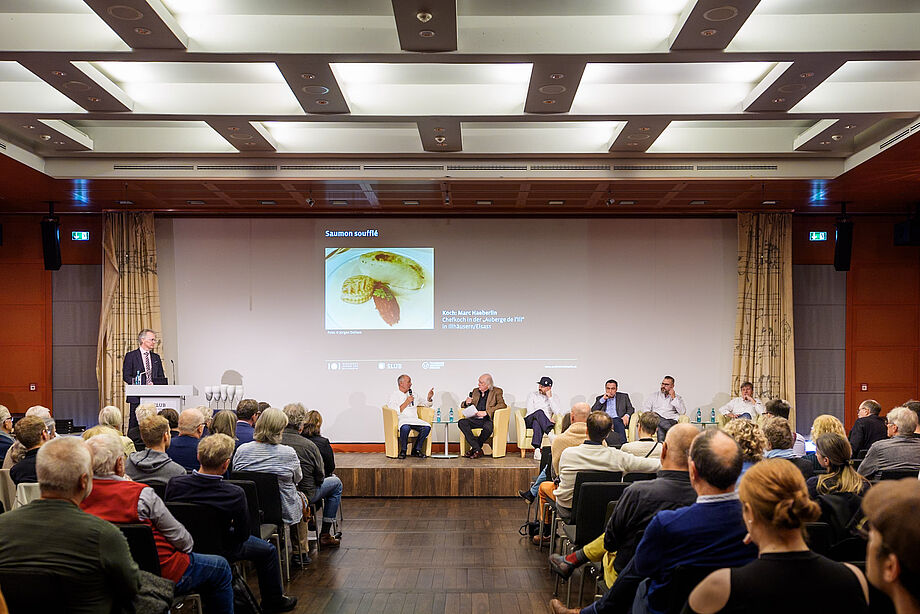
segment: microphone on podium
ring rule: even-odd
[[[173,359],[169,359],[172,366],[173,378],[173,385],[177,384],[176,373],[176,368],[175,363]]]

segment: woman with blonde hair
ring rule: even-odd
[[[211,427],[210,429],[212,434],[224,434],[228,436],[238,444],[236,436],[236,428],[237,418],[236,414],[228,410],[223,410],[216,414],[211,421]]]
[[[100,411],[98,415],[98,420],[99,426],[107,426],[113,429],[121,438],[126,457],[137,450],[134,441],[130,438],[124,435],[122,431],[123,421],[123,417],[122,410],[114,406],[105,406]]]
[[[713,614],[717,612],[742,612],[746,614],[773,613],[781,611],[810,612],[845,612],[855,614],[868,612],[868,586],[862,573],[854,565],[832,561],[809,550],[804,539],[803,530],[805,523],[813,521],[819,516],[820,508],[808,495],[804,479],[798,468],[787,460],[777,458],[763,460],[752,467],[742,478],[738,494],[743,506],[743,518],[748,530],[745,542],[757,544],[759,551],[758,559],[739,568],[721,569],[712,573],[693,590],[684,611],[696,614]]]
[[[822,435],[828,433],[835,433],[846,439],[847,435],[842,423],[837,417],[829,414],[823,414],[818,416],[814,419],[811,431],[811,438],[814,442]]]
[[[821,467],[827,470],[826,474],[813,476],[807,480],[809,494],[812,499],[817,499],[818,495],[840,493],[852,493],[859,496],[863,496],[871,484],[863,476],[859,475],[850,463],[852,450],[849,441],[838,433],[824,433],[816,439],[816,458]]]

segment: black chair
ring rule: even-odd
[[[812,551],[825,556],[829,555],[833,541],[832,530],[829,524],[824,522],[805,523],[805,534],[806,542]]]
[[[919,474],[918,470],[882,470],[879,474],[878,481],[887,480],[897,480],[907,478],[917,479]]]
[[[659,590],[664,593],[665,609],[665,614],[680,614],[684,607],[692,590],[711,573],[721,568],[715,567],[678,566],[673,572],[667,584]]]
[[[237,485],[242,488],[245,494],[249,512],[250,527],[250,531],[252,535],[263,539],[267,539],[262,533],[263,523],[259,503],[258,492],[254,482],[247,480],[237,480],[229,479],[225,482]]]
[[[140,569],[159,576],[160,572],[159,558],[151,526],[140,523],[133,524],[116,524],[127,540],[132,557]]]
[[[653,480],[657,478],[657,473],[639,472],[627,472],[623,477],[622,481],[629,483],[641,481]]]
[[[622,478],[622,472],[616,471],[577,471],[573,491],[572,505],[570,513],[566,513],[556,505],[551,506],[553,513],[551,523],[551,537],[549,554],[555,553],[555,538],[558,527],[557,521],[566,524],[571,523],[577,510],[580,487],[584,482],[620,482]],[[541,515],[541,535],[543,534],[542,517]]]
[[[137,481],[145,484],[154,490],[154,491],[160,499],[165,501],[166,485],[159,482],[153,483],[154,484],[147,483],[142,480],[137,480]]]
[[[194,503],[170,501],[165,505],[175,519],[184,526],[194,539],[194,551],[203,554],[213,554],[223,556],[227,554],[224,544],[229,528],[230,521],[227,515],[210,506]]]
[[[283,563],[282,568],[285,572],[285,579],[290,580],[290,527],[283,520],[280,490],[277,475],[268,473],[241,471],[231,471],[231,480],[248,481],[255,483],[262,520],[260,528],[260,537],[274,542]]]
[[[71,605],[68,601],[68,596],[72,594],[72,587],[60,577],[52,572],[42,569],[20,569],[11,570],[5,569],[0,570],[0,588],[10,614],[31,614],[38,611],[53,612],[68,612]]]

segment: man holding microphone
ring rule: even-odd
[[[397,378],[398,389],[391,394],[388,402],[388,406],[398,411],[399,448],[398,458],[404,460],[407,456],[408,435],[412,430],[416,431],[417,435],[412,452],[412,457],[425,458],[425,441],[432,427],[418,415],[418,408],[415,397],[411,388],[412,384],[410,376],[403,374]],[[434,388],[428,390],[426,405],[430,406],[433,400]]]

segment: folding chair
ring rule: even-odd
[[[127,523],[125,524],[115,524],[121,531],[127,540],[132,557],[140,569],[158,576],[161,575],[158,553],[151,526],[143,523]],[[200,595],[195,592],[173,598],[173,607],[177,608],[181,607],[184,613],[187,606],[190,612],[201,614],[203,610]],[[48,611],[65,611],[56,609]]]
[[[275,542],[276,547],[283,560],[283,566],[285,581],[290,580],[290,525],[286,525],[283,520],[280,490],[277,475],[268,473],[241,471],[242,472],[233,471],[230,476],[232,480],[243,480],[255,483],[260,509],[262,516],[261,537]]]

